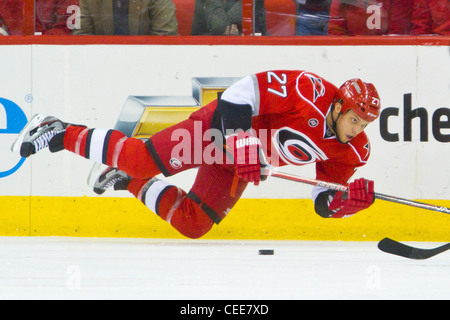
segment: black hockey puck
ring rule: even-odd
[[[260,249],[259,251],[259,255],[272,255],[274,254],[274,250],[272,249]]]

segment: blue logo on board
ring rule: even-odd
[[[28,121],[26,116],[22,109],[14,102],[4,98],[0,98],[0,130],[0,134],[19,134],[24,127]],[[13,163],[6,171],[0,171],[0,179],[11,175],[19,169],[25,161],[25,158],[21,158],[17,163]],[[6,152],[10,151],[8,148]],[[1,110],[2,106],[4,110]]]

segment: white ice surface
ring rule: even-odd
[[[103,299],[202,300],[296,299],[450,299],[450,251],[427,260],[415,261],[387,254],[378,250],[375,242],[335,242],[303,241],[297,242],[177,240],[34,237],[0,237],[0,299]],[[275,249],[275,254],[271,256],[258,255],[259,249]],[[411,243],[425,248],[436,247],[440,243]]]

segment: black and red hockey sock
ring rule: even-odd
[[[150,178],[160,173],[144,142],[138,139],[128,137],[118,130],[106,129],[91,129],[81,126],[69,126],[66,130],[63,136],[55,140],[55,145],[60,144],[60,140],[63,140],[64,149],[75,153],[86,158],[108,166],[117,168],[125,172],[132,177],[142,179]]]
[[[128,186],[128,190],[139,200],[153,212],[157,214],[162,219],[169,223],[179,232],[186,237],[194,239],[202,236],[209,231],[214,223],[195,201],[188,198],[186,192],[179,188],[165,181],[155,178],[148,180],[144,180],[132,179]]]

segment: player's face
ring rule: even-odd
[[[346,143],[353,139],[365,129],[369,123],[369,122],[360,118],[353,110],[350,110],[344,114],[340,116],[337,122],[337,133],[341,142]]]

